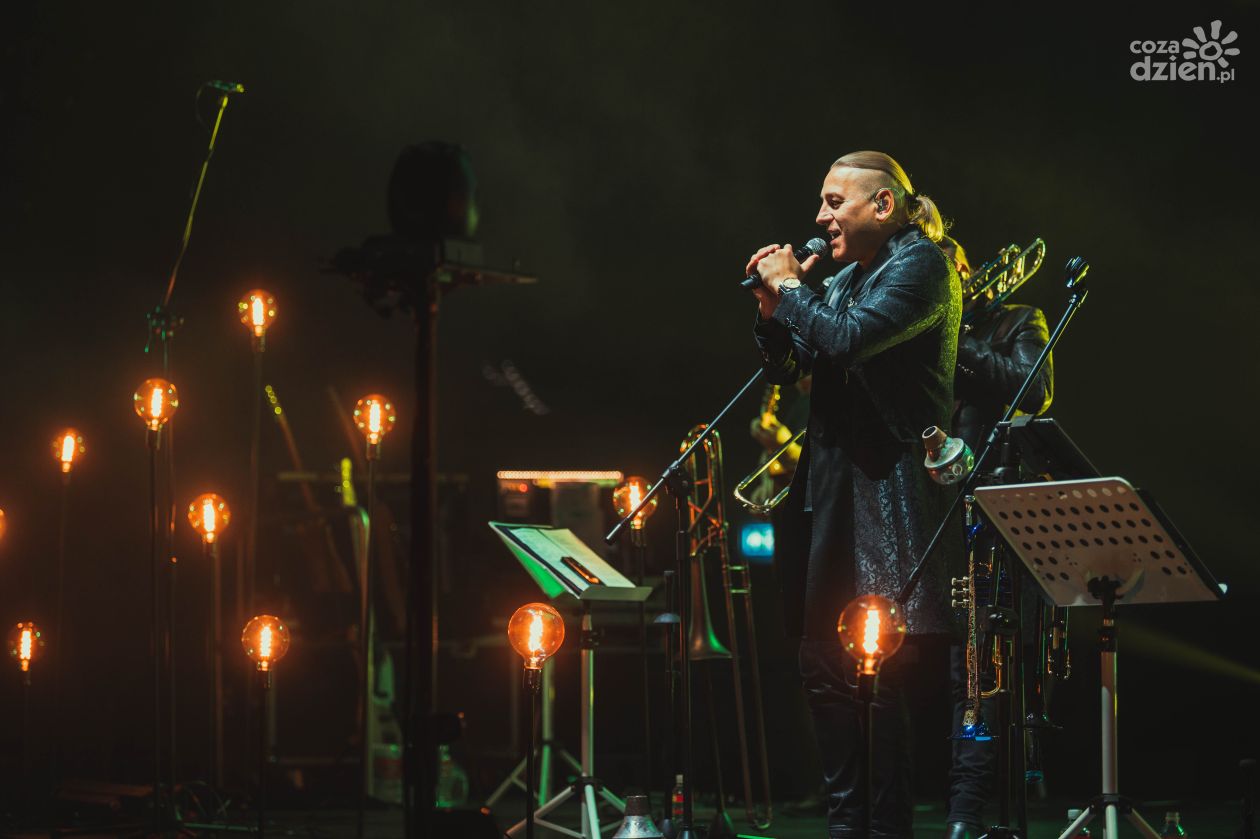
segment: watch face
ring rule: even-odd
[[[780,286],[782,291],[790,291],[799,288],[801,284],[800,280],[795,278],[788,278],[783,281]]]

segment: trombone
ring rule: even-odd
[[[1014,242],[1001,249],[996,257],[974,270],[963,283],[962,296],[964,304],[991,293],[992,297],[988,302],[964,314],[963,322],[969,322],[995,310],[1026,282],[1035,275],[1043,263],[1046,253],[1046,244],[1043,239],[1037,238],[1022,250]]]
[[[724,510],[724,489],[721,441],[716,430],[685,463],[684,468],[692,489],[688,504],[689,541],[688,546],[691,581],[691,626],[687,628],[691,661],[729,659],[731,663],[735,711],[746,814],[749,822],[760,830],[768,829],[773,818],[768,751],[752,596],[752,583],[748,561],[733,563],[729,549],[728,523]],[[736,597],[743,601],[750,687],[753,705],[753,731],[757,739],[760,783],[764,809],[759,812],[754,797],[748,736],[749,720],[746,712],[739,636],[737,632]],[[728,634],[728,647],[723,646],[713,630],[705,585],[703,559],[712,550],[720,561]],[[685,452],[707,426],[699,425],[688,434],[680,447]],[[721,762],[719,758],[717,765],[719,792],[721,787]],[[712,702],[712,684],[708,694]]]
[[[801,440],[808,429],[801,429],[769,459],[737,484],[733,492],[733,497],[754,515],[767,516],[785,499],[791,487],[786,485],[767,501],[761,502],[747,497],[746,491],[765,474],[774,468],[780,459],[792,449],[799,449]]]

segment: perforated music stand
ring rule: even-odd
[[[635,585],[567,529],[541,525],[489,522],[490,526],[549,599],[571,597],[582,603],[580,686],[582,698],[580,709],[580,763],[561,747],[560,755],[580,773],[576,782],[562,789],[540,805],[534,814],[534,824],[575,839],[602,839],[597,796],[624,814],[625,802],[603,786],[595,775],[594,764],[595,641],[590,605],[595,602],[641,603],[651,595],[651,587]],[[545,817],[576,795],[581,803],[580,832],[552,822]],[[552,727],[550,702],[551,684],[544,684],[543,726],[544,764],[540,773],[548,784],[551,759],[548,753]],[[519,766],[487,802],[492,804],[524,770]],[[523,819],[506,832],[509,837],[519,836],[526,829]]]
[[[1102,792],[1059,837],[1069,839],[1101,813],[1105,820],[1106,836],[1117,837],[1119,812],[1147,839],[1159,839],[1159,835],[1118,791],[1116,605],[1216,601],[1222,597],[1222,589],[1150,495],[1117,476],[1064,481],[977,488],[975,501],[1052,602],[1061,607],[1101,605],[1103,610],[1099,632],[1102,703]]]

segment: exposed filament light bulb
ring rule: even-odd
[[[55,458],[58,462],[62,473],[67,474],[71,472],[79,456],[85,453],[86,449],[82,435],[75,428],[66,428],[57,434],[52,441],[52,450]]]
[[[174,385],[165,379],[157,378],[150,378],[141,383],[133,395],[133,408],[151,432],[157,432],[170,420],[179,406],[178,392]]]
[[[257,349],[262,350],[266,332],[277,316],[277,310],[275,298],[271,293],[263,289],[257,288],[248,292],[238,303],[238,312],[241,323],[250,329]]]
[[[846,652],[857,661],[860,675],[876,676],[883,662],[894,655],[903,643],[907,629],[903,611],[896,603],[879,595],[863,595],[850,602],[841,614],[837,627],[840,641]]]
[[[207,545],[213,544],[228,525],[231,519],[230,507],[222,497],[215,493],[203,493],[195,498],[190,504],[188,510],[188,519],[190,524]]]
[[[22,672],[29,673],[32,664],[41,654],[45,645],[45,641],[39,628],[31,621],[17,623],[10,632],[8,638],[8,648],[10,657],[17,661]]]
[[[397,416],[391,401],[381,394],[372,393],[358,400],[353,411],[353,416],[356,426],[365,437],[368,444],[368,459],[376,459],[379,455],[379,448],[383,439],[393,428],[397,420]]]

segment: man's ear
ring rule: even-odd
[[[888,220],[891,216],[895,208],[895,195],[890,188],[885,187],[876,191],[873,200],[876,206],[877,219],[882,222]]]

